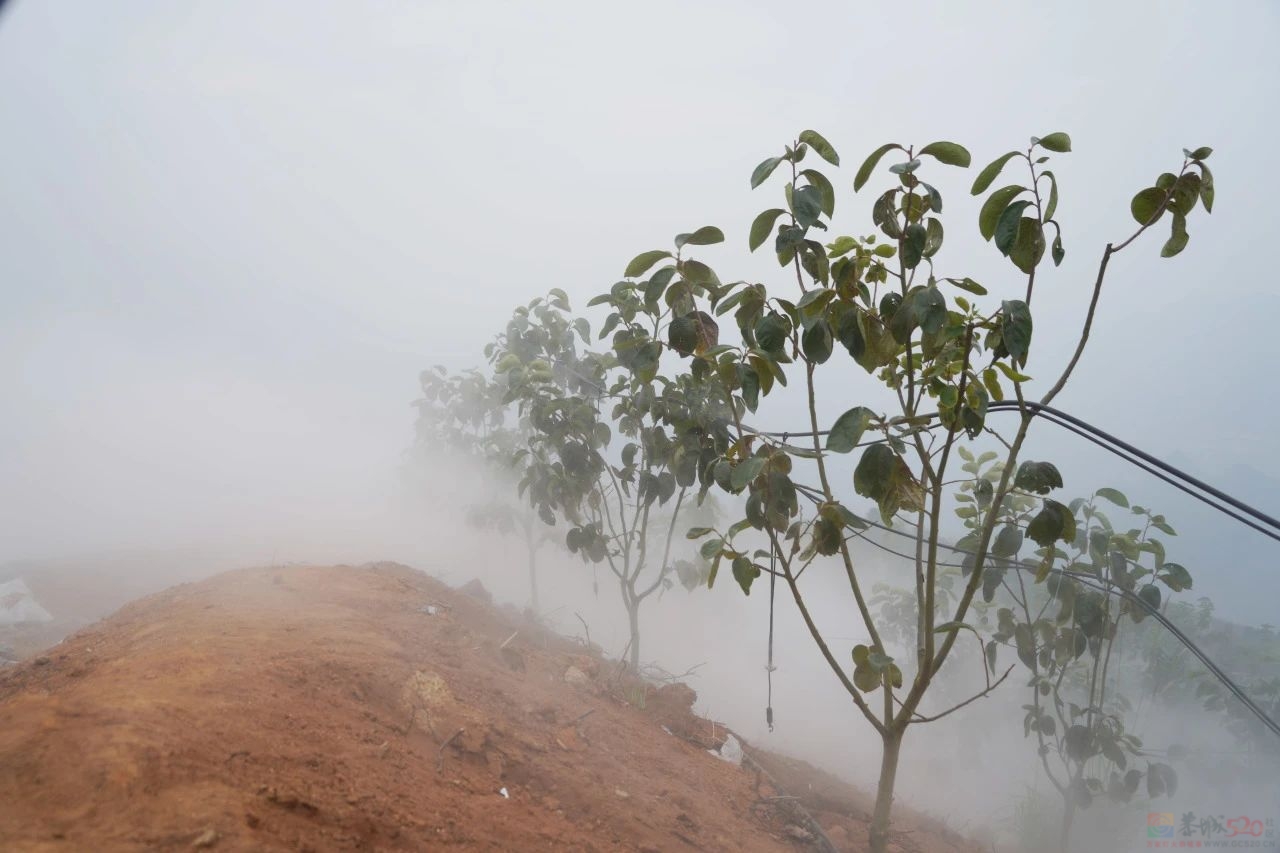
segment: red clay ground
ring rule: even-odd
[[[723,761],[705,751],[724,738],[724,729],[691,715],[692,691],[680,684],[658,689],[618,676],[617,666],[507,610],[500,610],[405,567],[382,563],[368,567],[255,569],[228,573],[139,600],[45,653],[0,673],[0,850],[124,850],[147,849],[296,850],[707,850],[762,851],[817,849],[793,800],[768,798],[796,794],[841,850],[863,851],[869,802],[861,793],[798,762],[749,750],[767,773]],[[896,850],[932,853],[980,849],[898,807]]]

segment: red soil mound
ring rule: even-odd
[[[417,850],[441,847],[494,850],[798,850],[813,846],[819,829],[786,793],[800,794],[841,849],[862,850],[866,802],[857,793],[797,762],[759,754],[740,768],[706,752],[724,739],[724,729],[692,715],[693,693],[681,684],[658,688],[619,675],[618,668],[571,641],[405,567],[383,564],[367,567],[260,569],[233,572],[142,599],[44,654],[0,673],[0,848],[7,850],[249,849],[254,850]],[[977,850],[903,814],[900,850]]]

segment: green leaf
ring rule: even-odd
[[[869,409],[861,405],[850,409],[840,416],[833,425],[827,437],[827,451],[839,453],[849,453],[857,446],[870,422],[875,418],[875,414]]]
[[[668,327],[668,345],[677,352],[686,356],[694,352],[697,346],[699,337],[698,330],[698,323],[693,315],[673,319]]]
[[[843,538],[842,529],[838,521],[822,515],[816,521],[813,527],[812,534],[813,546],[819,555],[830,556],[836,554],[840,549]]]
[[[811,362],[818,364],[824,363],[831,357],[833,346],[833,335],[829,325],[825,319],[820,319],[803,332],[801,343],[802,350],[806,358]]]
[[[898,222],[894,199],[899,190],[893,189],[883,194],[873,205],[872,217],[874,222],[879,226],[884,234],[892,239],[897,240],[901,235],[901,230]]]
[[[675,239],[676,248],[682,248],[686,245],[708,245],[722,243],[725,238],[723,233],[717,226],[704,226],[691,233],[685,233],[678,235]]]
[[[649,279],[644,289],[644,298],[647,302],[656,304],[663,294],[675,271],[674,266],[667,266],[660,270]]]
[[[1005,395],[999,381],[999,376],[995,368],[988,368],[983,371],[982,378],[984,385],[993,399],[997,400],[1001,400],[1005,399]],[[989,481],[980,481],[979,485],[986,482],[989,486]]]
[[[1172,591],[1179,592],[1192,588],[1193,582],[1189,571],[1181,565],[1176,563],[1164,563],[1157,578],[1166,584]]]
[[[1064,258],[1065,254],[1060,233],[1056,235],[1052,244],[1052,258],[1055,266],[1059,266]]]
[[[924,257],[933,257],[941,247],[944,239],[944,230],[940,220],[935,217],[930,217],[927,222],[926,229],[926,239],[923,251]]]
[[[826,176],[814,169],[806,169],[799,174],[806,178],[812,186],[816,188],[821,196],[822,210],[828,217],[834,216],[835,196],[834,188]]]
[[[1147,787],[1149,796],[1154,797],[1163,795],[1174,796],[1177,790],[1178,780],[1176,772],[1173,768],[1166,764],[1156,762],[1152,762],[1148,765],[1147,778]]]
[[[994,556],[1004,558],[1012,557],[1017,554],[1024,540],[1024,534],[1020,528],[1012,524],[1005,524],[998,532],[991,547],[991,552]]]
[[[1129,508],[1130,504],[1126,496],[1118,490],[1107,487],[1099,489],[1095,492],[1096,496],[1104,499],[1114,504],[1123,508]]]
[[[1176,212],[1173,217],[1173,222],[1171,236],[1161,250],[1161,257],[1168,258],[1178,254],[1186,247],[1189,237],[1186,228],[1186,217]]]
[[[1036,663],[1035,638],[1030,625],[1022,623],[1016,625],[1014,631],[1015,648],[1019,658],[1028,668],[1034,668]]]
[[[814,130],[805,130],[800,133],[798,138],[799,142],[808,144],[821,157],[832,165],[838,166],[840,162],[838,154],[826,139]]]
[[[888,655],[876,650],[872,650],[868,656],[868,664],[874,669],[880,672],[885,672],[893,663],[894,659]]]
[[[962,146],[956,143],[944,141],[938,141],[927,145],[919,151],[919,154],[932,156],[940,162],[949,165],[967,168],[971,162],[970,153]]]
[[[1019,383],[1028,381],[1032,378],[1015,370],[1003,361],[997,361],[994,366],[1001,371],[1011,381]]]
[[[767,179],[781,162],[783,158],[779,157],[770,157],[759,164],[753,171],[751,178],[751,188],[753,189],[757,187]]]
[[[929,210],[938,213],[942,212],[943,208],[942,198],[938,190],[928,183],[921,182],[920,186],[927,192],[929,204]]]
[[[775,208],[761,212],[753,221],[750,229],[749,240],[749,249],[753,252],[767,240],[771,233],[778,217],[787,212],[782,209]]]
[[[864,692],[873,692],[882,684],[882,675],[867,665],[855,665],[853,676],[853,682],[858,689]]]
[[[1009,185],[992,193],[982,207],[979,216],[979,226],[980,232],[985,240],[990,241],[996,232],[997,226],[1003,214],[1015,197],[1027,189],[1020,185]]]
[[[697,539],[714,532],[714,528],[704,527],[694,527],[687,530],[686,537],[689,539]]]
[[[751,363],[751,369],[744,378],[744,396],[748,387],[748,383],[753,373],[756,379],[757,390],[767,395],[772,390],[774,383],[774,374],[772,368],[764,355],[753,352],[748,356]]]
[[[703,559],[711,559],[720,553],[725,544],[723,539],[718,538],[705,541],[700,547],[700,554]]]
[[[1035,144],[1047,150],[1059,153],[1071,152],[1071,141],[1069,135],[1064,132],[1055,132],[1036,141]]]
[[[895,308],[885,314],[889,319],[889,331],[894,341],[899,344],[904,345],[908,343],[915,329],[919,325],[915,310],[915,298],[918,292],[914,288],[903,301]],[[882,300],[882,310],[886,301]],[[893,296],[897,298],[896,292]]]
[[[797,225],[785,225],[779,229],[775,242],[775,251],[778,256],[779,263],[784,266],[788,265],[795,256],[797,251],[805,242],[805,229]]]
[[[991,603],[996,592],[1002,583],[1005,573],[1003,569],[997,569],[990,565],[983,567],[982,574],[983,596],[985,602]]]
[[[827,244],[828,256],[834,259],[846,254],[854,249],[858,244],[857,240],[849,236],[839,236],[832,243]]]
[[[1144,587],[1138,593],[1138,598],[1147,605],[1148,608],[1153,611],[1158,611],[1161,603],[1161,594],[1159,588],[1153,583]]]
[[[977,282],[967,277],[962,279],[948,279],[949,282],[958,288],[965,291],[976,295],[983,296],[988,294],[987,289]]]
[[[946,321],[947,315],[946,299],[934,284],[930,284],[917,293],[914,302],[914,309],[917,321],[924,332],[929,335],[933,335],[940,331]]]
[[[1045,241],[1043,228],[1039,220],[1033,217],[1022,217],[1017,227],[1016,239],[1009,253],[1010,260],[1024,273],[1029,274],[1033,271],[1043,257],[1045,246]]]
[[[790,335],[791,325],[789,321],[775,311],[763,317],[757,324],[754,331],[757,342],[762,349],[768,352],[781,352]]]
[[[1056,501],[1045,500],[1041,509],[1027,528],[1026,535],[1038,544],[1047,547],[1051,546],[1058,540],[1069,542],[1075,539],[1076,525],[1075,520],[1068,507]]]
[[[1210,147],[1204,146],[1206,147],[1200,147],[1192,151],[1187,155],[1194,160],[1200,160],[1207,159],[1212,153],[1213,149]]]
[[[802,318],[815,319],[821,315],[822,311],[831,300],[835,298],[836,292],[828,288],[816,288],[806,292],[796,304],[797,311],[801,314]]]
[[[1005,347],[1016,362],[1024,363],[1028,355],[1032,334],[1032,318],[1028,307],[1023,300],[1007,300],[1002,303],[1003,321],[1001,331]]]
[[[1084,725],[1077,724],[1070,727],[1065,734],[1064,743],[1067,754],[1078,763],[1083,763],[1095,753],[1095,734],[1090,728]]]
[[[1131,201],[1131,214],[1140,225],[1147,225],[1155,221],[1162,212],[1168,193],[1156,187],[1151,187],[1141,191],[1135,195]]]
[[[739,556],[732,561],[732,573],[745,594],[749,594],[752,583],[760,574],[760,569],[753,564],[747,556]]]
[[[760,382],[758,374],[753,367],[742,367],[741,397],[748,409],[754,413],[758,407],[758,403],[760,391]]]
[[[732,471],[730,482],[733,490],[740,490],[744,488],[762,472],[767,461],[766,457],[760,456],[753,456],[739,463]]]
[[[713,588],[715,581],[724,552],[717,552],[712,561],[707,577],[707,585],[708,589]]]
[[[886,492],[898,458],[886,444],[876,444],[867,448],[855,469],[854,478],[855,491],[862,496],[877,500]]]
[[[1191,213],[1199,196],[1199,190],[1201,179],[1197,173],[1185,173],[1177,179],[1173,188],[1168,207],[1175,213],[1186,216]]]
[[[996,159],[982,170],[975,180],[971,190],[971,195],[978,195],[985,191],[999,174],[1010,159],[1017,156],[1019,152],[1011,151]]]
[[[1029,200],[1015,201],[1006,207],[998,218],[994,234],[996,248],[1004,255],[1008,256],[1013,249],[1018,238],[1023,221],[1022,211],[1033,203]]]
[[[561,288],[551,288],[548,293],[550,304],[565,311],[570,311],[567,294]]]
[[[919,263],[923,257],[927,239],[927,232],[926,227],[918,223],[912,223],[906,227],[903,242],[903,264],[908,269],[914,269]]]
[[[691,284],[696,284],[711,287],[718,287],[720,283],[718,278],[709,266],[699,261],[693,260],[683,260],[680,271],[684,279]]]
[[[1049,198],[1044,210],[1044,219],[1046,223],[1050,220],[1052,220],[1058,204],[1058,188],[1055,174],[1051,171],[1046,170],[1042,174],[1050,178],[1050,191]]]
[[[792,195],[792,209],[798,225],[802,228],[808,228],[818,221],[823,211],[823,199],[820,188],[810,185],[798,189]]]
[[[1014,483],[1015,487],[1040,495],[1044,495],[1056,488],[1061,488],[1063,484],[1061,474],[1053,463],[1028,461],[1022,463],[1017,470]]]
[[[855,192],[859,190],[865,185],[876,165],[887,152],[894,149],[903,150],[901,145],[893,143],[887,143],[877,149],[863,162],[854,179],[854,188]]]
[[[836,337],[854,359],[860,359],[866,351],[866,341],[859,324],[859,311],[855,309],[847,311],[840,319],[836,331]]]
[[[661,259],[673,257],[671,253],[665,250],[654,250],[637,255],[627,266],[623,276],[629,278],[635,278],[642,275]]]
[[[1213,177],[1211,172],[1205,164],[1199,163],[1202,174],[1201,182],[1199,189],[1201,202],[1208,213],[1212,212],[1215,193]]]

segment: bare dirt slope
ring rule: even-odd
[[[800,795],[839,848],[862,850],[867,802],[853,790],[797,762],[757,753],[766,772],[734,765],[706,752],[724,739],[724,729],[691,715],[692,691],[680,684],[658,688],[628,679],[580,644],[544,631],[511,610],[498,609],[400,565],[239,570],[142,599],[39,656],[0,672],[0,850],[224,849],[229,850],[422,850],[448,846],[466,850],[798,850],[812,847],[815,827],[766,780],[771,776]],[[900,849],[906,851],[977,850],[949,833],[902,813]]]

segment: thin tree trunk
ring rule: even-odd
[[[629,621],[630,634],[629,653],[629,665],[634,672],[639,672],[640,662],[639,600],[630,600],[626,602]]]
[[[537,571],[536,553],[538,546],[534,526],[531,520],[527,517],[522,520],[522,526],[525,537],[527,553],[531,600],[531,608],[535,615],[540,613],[539,599],[536,573]]]
[[[535,615],[540,614],[540,609],[537,578],[536,546],[531,540],[528,544],[528,564],[531,598],[531,609]]]
[[[1064,813],[1059,842],[1059,853],[1066,853],[1069,849],[1069,839],[1076,809],[1076,804],[1073,792],[1069,790],[1067,794],[1064,798]]]
[[[883,736],[882,761],[875,806],[869,832],[870,853],[885,853],[888,849],[890,818],[902,741],[903,732],[892,730]]]

